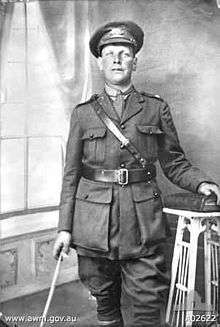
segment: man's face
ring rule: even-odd
[[[131,79],[132,71],[136,70],[137,59],[134,55],[131,47],[124,45],[113,45],[110,44],[103,47],[101,54],[101,57],[98,58],[98,63],[99,69],[103,72],[105,81],[109,84],[116,85],[125,85],[129,84]]]

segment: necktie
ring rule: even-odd
[[[121,91],[118,91],[115,99],[113,102],[114,107],[116,111],[120,118],[121,118],[122,114],[124,100],[123,95]]]

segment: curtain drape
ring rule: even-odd
[[[90,65],[89,42],[90,33],[89,18],[89,1],[43,1],[39,2],[42,15],[44,19],[44,23],[48,32],[56,59],[61,82],[60,86],[67,103],[72,107],[68,110],[71,110],[73,106],[79,102],[84,101],[91,95],[91,78]]]

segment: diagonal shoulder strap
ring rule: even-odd
[[[114,123],[106,113],[100,103],[95,99],[91,102],[91,104],[95,112],[100,119],[105,125],[110,132],[119,140],[121,144],[121,148],[125,147],[134,158],[140,163],[143,168],[146,168],[146,165],[151,163],[146,161],[148,160],[147,159],[143,157],[139,151],[134,144],[132,144],[130,140],[124,136],[117,126]]]

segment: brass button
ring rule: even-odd
[[[121,143],[120,148],[123,149],[124,147],[123,143],[122,145]]]
[[[125,127],[124,123],[123,125],[122,123],[121,128],[124,129]]]
[[[149,172],[148,170],[147,175],[150,176],[151,174],[150,170]]]
[[[156,192],[153,193],[153,194],[155,198],[158,198],[159,196],[160,195]]]
[[[124,162],[123,164],[122,162],[120,165],[121,168],[124,168],[125,166]]]

